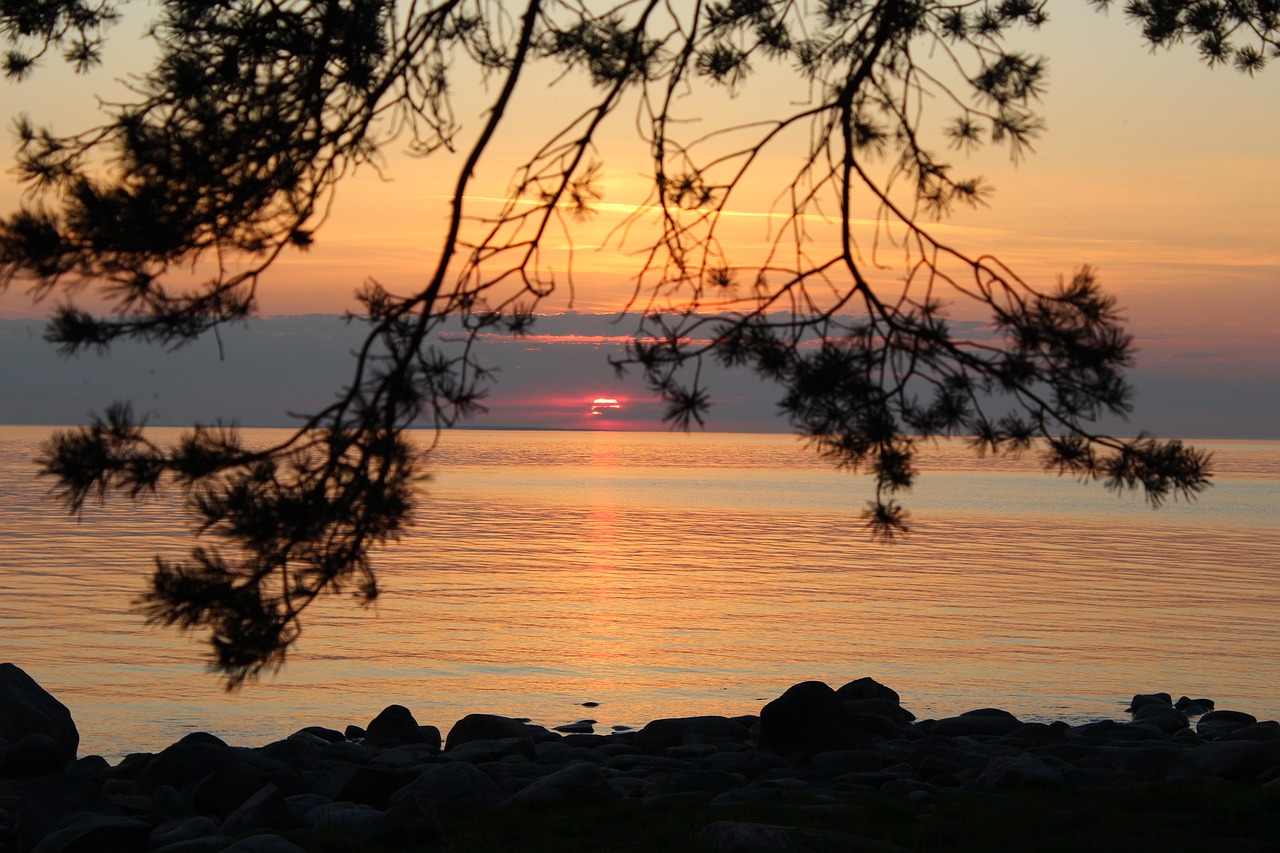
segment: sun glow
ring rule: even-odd
[[[589,413],[592,416],[600,416],[613,410],[621,410],[622,406],[617,399],[612,398],[598,397],[591,402]]]

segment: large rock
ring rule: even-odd
[[[469,763],[462,761],[426,766],[418,777],[391,796],[392,808],[408,797],[427,807],[436,808],[482,808],[496,805],[503,799],[496,783],[485,773]]]
[[[764,706],[760,715],[761,737],[763,744],[781,754],[800,751],[815,753],[831,750],[866,748],[871,741],[850,722],[842,703],[834,690],[823,682],[809,681],[792,686],[783,695]]]
[[[1200,736],[1210,739],[1219,738],[1250,726],[1255,725],[1258,721],[1254,716],[1246,713],[1228,710],[1214,710],[1204,714],[1197,723],[1196,730]]]
[[[323,804],[312,809],[305,815],[305,822],[312,829],[344,836],[363,847],[368,845],[379,833],[383,825],[384,815],[382,811],[369,806],[346,802]]]
[[[0,667],[0,740],[7,741],[11,746],[29,735],[45,734],[60,746],[65,762],[74,761],[78,749],[79,739],[78,731],[68,709],[21,669],[12,663],[2,663]]]
[[[150,837],[150,849],[157,850],[172,845],[214,836],[219,834],[219,825],[207,816],[197,816],[195,817],[171,821],[153,830]]]
[[[947,737],[969,737],[980,736],[997,737],[1007,735],[1022,728],[1023,723],[1010,713],[999,709],[985,708],[966,712],[956,717],[944,718],[936,721],[930,730],[930,734]]]
[[[1133,713],[1134,722],[1154,726],[1164,732],[1170,734],[1188,728],[1189,724],[1188,716],[1171,705],[1155,702],[1140,705]]]
[[[1194,782],[1206,779],[1213,779],[1245,784],[1253,784],[1280,767],[1280,747],[1275,744],[1241,740],[1237,741],[1216,740],[1187,751],[1168,772],[1168,780],[1178,782]]]
[[[333,767],[312,784],[312,791],[323,796],[331,802],[346,801],[383,810],[388,806],[392,795],[415,778],[416,774],[406,769],[353,765],[346,764]]]
[[[1163,692],[1159,692],[1151,694],[1137,694],[1133,696],[1129,706],[1126,710],[1130,713],[1135,713],[1143,706],[1152,704],[1168,706],[1172,707],[1174,703],[1170,694]]]
[[[31,853],[130,853],[148,849],[152,828],[148,823],[128,817],[97,815],[86,815],[45,837]]]
[[[225,848],[221,853],[305,853],[302,848],[275,834],[262,834],[260,835],[252,835]]]
[[[246,800],[226,817],[221,827],[223,833],[233,836],[238,836],[260,829],[270,829],[280,831],[292,829],[302,824],[290,808],[280,790],[272,784],[268,784]]]
[[[649,722],[636,735],[634,743],[643,748],[666,748],[701,742],[713,742],[725,740],[744,740],[750,736],[750,730],[739,721],[722,716],[709,716],[678,718],[664,718]]]
[[[477,740],[498,740],[515,737],[533,741],[532,729],[522,721],[492,714],[470,714],[456,722],[448,734],[445,742],[446,750],[454,748],[464,743]]]
[[[98,783],[77,774],[62,772],[25,780],[21,784],[16,823],[16,850],[30,850],[53,831],[67,825],[75,817],[94,815],[109,817],[121,817],[122,813]]]
[[[142,793],[152,793],[165,785],[186,792],[192,805],[198,813],[215,815],[224,818],[267,784],[273,784],[286,795],[300,793],[304,788],[297,772],[286,764],[268,757],[256,750],[226,746],[203,739],[184,738],[153,757],[138,778],[138,790]]]
[[[38,776],[56,772],[68,764],[65,746],[43,732],[37,732],[28,735],[9,746],[3,762],[3,768],[6,775],[25,777]]]
[[[996,791],[1053,788],[1061,785],[1064,780],[1063,774],[1043,760],[1031,754],[997,757],[980,773],[973,786],[982,790]]]
[[[570,764],[559,770],[535,780],[511,796],[509,803],[519,806],[539,806],[557,804],[590,804],[609,803],[618,799],[619,795],[609,784],[601,768],[594,763]]]
[[[847,683],[836,691],[838,697],[845,702],[876,699],[885,701],[895,705],[900,705],[900,697],[897,692],[869,677],[863,677]]]
[[[387,746],[407,744],[428,743],[433,739],[435,748],[440,748],[439,731],[431,727],[420,726],[407,707],[394,704],[387,707],[374,718],[366,728],[364,743],[373,746]],[[429,733],[434,729],[434,738],[429,738]]]

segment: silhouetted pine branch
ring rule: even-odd
[[[929,222],[988,199],[987,182],[950,163],[949,154],[995,145],[1023,158],[1043,128],[1035,109],[1045,81],[1046,59],[1006,47],[1007,33],[1041,26],[1049,4],[1030,0],[979,3],[914,0],[722,0],[688,5],[643,1],[586,7],[555,0],[437,0],[400,6],[385,0],[228,0],[217,4],[159,0],[150,32],[158,58],[101,126],[67,136],[19,117],[17,169],[30,197],[0,222],[0,288],[21,282],[37,299],[59,294],[48,337],[70,355],[132,338],[177,347],[222,324],[250,317],[271,264],[318,241],[337,185],[395,141],[423,156],[462,149],[438,260],[418,291],[400,295],[367,281],[349,318],[368,330],[343,391],[275,447],[247,448],[232,428],[197,428],[171,447],[156,446],[126,406],[51,440],[41,465],[70,511],[115,494],[138,498],[167,487],[184,492],[201,542],[186,561],[158,563],[142,608],[152,621],[210,633],[215,665],[232,687],[282,663],[311,601],[343,591],[366,603],[377,594],[371,551],[406,530],[423,461],[402,437],[410,424],[451,425],[481,409],[491,373],[476,352],[485,333],[524,334],[548,296],[576,286],[572,267],[549,269],[539,252],[551,237],[565,243],[602,198],[603,128],[612,118],[634,124],[651,153],[649,197],[614,235],[637,252],[634,341],[618,368],[639,368],[678,428],[704,424],[713,399],[700,368],[706,359],[752,370],[780,387],[780,412],[833,464],[872,476],[876,494],[862,515],[873,536],[889,538],[908,529],[899,497],[915,482],[917,447],[937,436],[970,436],[978,453],[1040,452],[1048,470],[1144,493],[1152,503],[1198,494],[1209,482],[1209,457],[1177,442],[1107,437],[1093,426],[1101,416],[1129,413],[1132,341],[1088,266],[1055,288],[1035,288],[997,260],[940,242]],[[1254,73],[1276,52],[1276,1],[1142,0],[1125,7],[1153,47],[1193,40],[1206,60]],[[592,93],[565,122],[533,143],[499,212],[478,218],[467,205],[475,174],[521,93],[521,77],[536,64],[589,81]],[[92,67],[115,7],[76,0],[8,0],[0,6],[8,76],[21,79],[54,50],[81,71]],[[760,75],[795,80],[808,99],[752,101],[753,119],[729,128],[689,123],[689,99],[746,96]],[[748,187],[776,197],[781,211],[763,258],[750,257],[722,240],[723,220]],[[958,335],[949,314],[985,315],[990,334]],[[455,112],[455,97],[481,119],[468,136]],[[85,290],[110,307],[96,314],[74,300]],[[901,277],[887,282],[881,270],[891,253]],[[876,220],[870,239],[855,223]]]

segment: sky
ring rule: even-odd
[[[1033,155],[1016,165],[996,151],[956,162],[980,172],[995,189],[990,205],[937,224],[935,233],[972,253],[990,250],[1032,283],[1044,286],[1086,264],[1096,267],[1103,287],[1117,296],[1138,342],[1137,413],[1126,429],[1149,428],[1162,435],[1280,438],[1280,154],[1280,66],[1250,77],[1200,64],[1190,46],[1152,53],[1118,11],[1101,16],[1083,3],[1054,1],[1045,30],[1020,42],[1050,57],[1049,85],[1040,108],[1048,126]],[[416,159],[402,156],[392,144],[380,175],[368,169],[341,186],[331,215],[311,252],[286,256],[273,268],[260,294],[260,319],[224,335],[223,357],[209,340],[172,355],[125,348],[109,357],[62,361],[39,338],[39,321],[52,306],[31,304],[19,286],[0,296],[0,422],[67,423],[125,394],[166,424],[228,415],[248,423],[281,424],[284,412],[319,409],[340,388],[349,372],[350,329],[325,316],[353,308],[352,292],[369,276],[396,292],[414,290],[429,272],[442,237],[448,192],[461,155]],[[606,238],[644,193],[629,114],[622,114],[602,139],[604,203],[596,218],[574,229],[574,297],[550,300],[538,340],[492,343],[488,360],[502,369],[480,426],[660,428],[659,410],[634,378],[617,380],[606,363],[620,327],[611,323],[634,285],[634,251]],[[0,83],[5,113],[27,112],[64,129],[91,121],[96,99],[142,55],[136,19],[110,38],[105,73],[80,79],[50,64],[28,84]],[[573,79],[555,81],[531,77],[490,162],[482,163],[470,209],[483,214],[506,191],[512,162],[549,131],[545,117],[579,104],[583,90]],[[722,376],[710,428],[736,430],[786,429],[773,415],[777,393],[747,377]],[[769,197],[746,193],[735,207],[731,233],[745,252],[765,238]],[[763,71],[754,89],[707,110],[709,126],[721,115],[747,116],[768,99],[796,96]],[[560,235],[546,243],[545,262],[562,276],[569,254]],[[624,400],[624,412],[604,417],[585,414],[596,397]],[[0,209],[13,210],[21,192],[8,174],[0,182]],[[464,92],[458,98],[460,115],[473,129],[477,123]]]

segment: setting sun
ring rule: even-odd
[[[589,414],[593,416],[600,416],[611,410],[620,410],[622,407],[618,400],[613,398],[598,397],[591,402]]]

